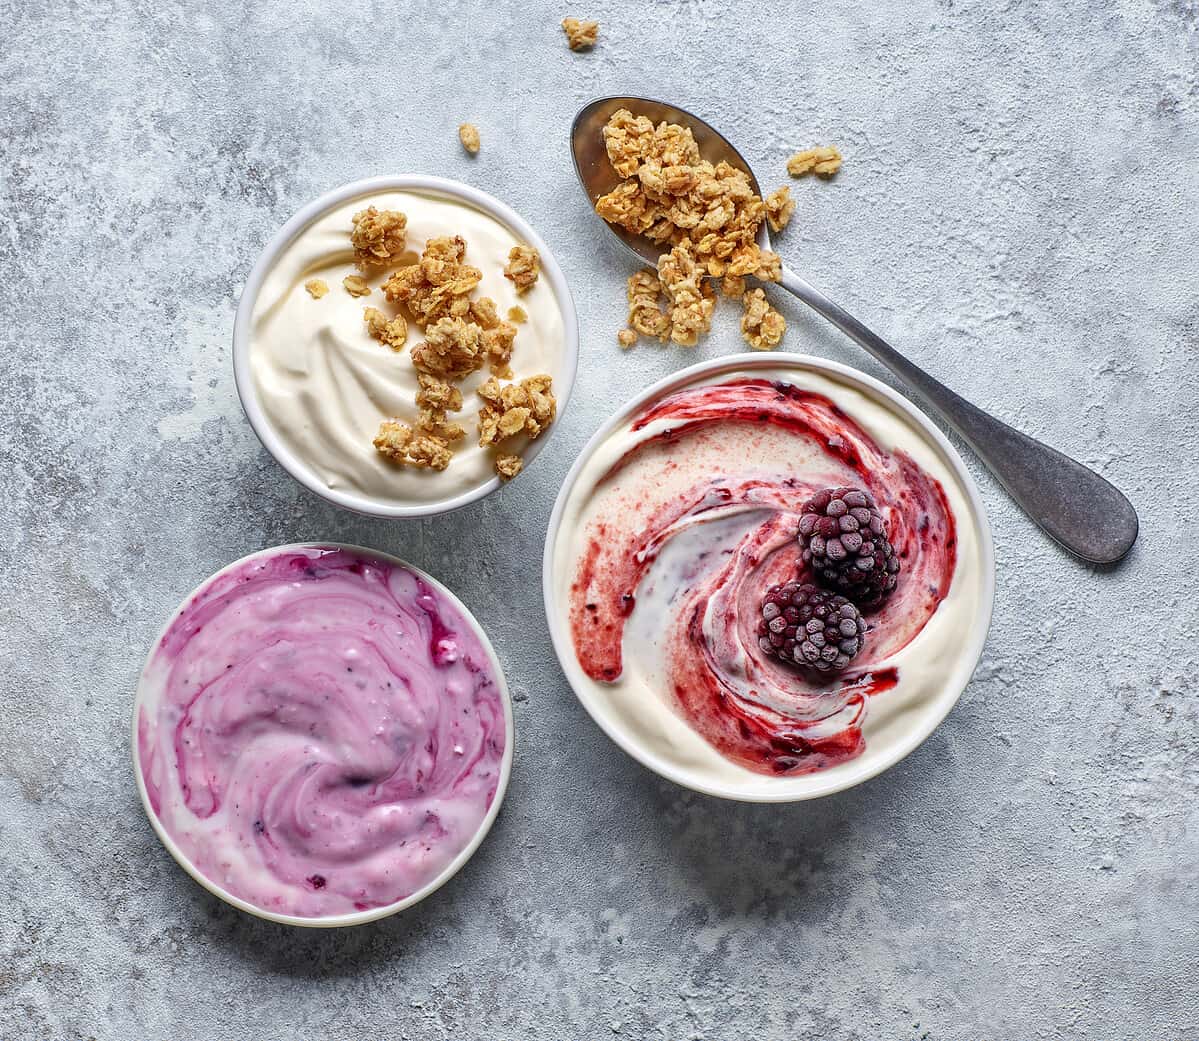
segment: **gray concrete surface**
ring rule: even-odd
[[[1199,438],[1199,27],[1195,0],[1083,2],[596,3],[572,10],[604,22],[595,53],[569,54],[556,22],[570,10],[540,1],[431,4],[8,2],[0,4],[0,452],[0,881],[0,1037],[7,1039],[706,1039],[1190,1039],[1199,1037],[1199,707],[1194,526]],[[538,581],[542,534],[559,481],[602,417],[649,379],[740,346],[731,312],[699,351],[615,348],[627,260],[601,236],[574,184],[564,143],[572,111],[601,92],[641,92],[680,100],[730,132],[768,185],[780,181],[790,148],[832,140],[848,157],[836,182],[796,184],[798,219],[779,244],[787,259],[980,404],[1099,468],[1142,507],[1143,538],[1125,565],[1103,574],[1068,559],[1027,523],[972,458],[995,528],[999,573],[995,623],[980,672],[944,726],[907,761],[861,789],[806,806],[746,807],[693,796],[657,780],[610,745],[572,698],[549,648]],[[126,744],[133,684],[151,638],[186,590],[231,559],[269,544],[308,538],[347,539],[395,552],[438,575],[470,602],[496,642],[518,700],[517,766],[504,813],[478,857],[422,908],[359,931],[311,934],[265,924],[228,909],[191,882],[159,847],[137,803]],[[514,488],[449,518],[425,523],[371,523],[321,505],[273,465],[242,419],[229,366],[232,318],[241,285],[263,241],[306,199],[349,179],[391,171],[458,176],[506,199],[543,231],[576,287],[584,344],[579,386],[549,448]],[[786,300],[787,346],[878,370],[839,336]],[[479,124],[484,150],[471,162],[454,134],[462,119]]]

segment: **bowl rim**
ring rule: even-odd
[[[493,217],[539,252],[542,277],[547,279],[555,295],[563,322],[562,373],[554,380],[559,418],[566,411],[577,376],[579,349],[578,314],[564,272],[546,242],[514,209],[486,192],[462,182],[433,175],[401,174],[369,177],[346,183],[311,200],[294,213],[265,244],[243,287],[234,318],[232,357],[236,390],[244,412],[257,438],[276,462],[300,484],[326,501],[362,515],[391,519],[426,517],[448,513],[481,499],[507,483],[494,474],[488,480],[448,498],[422,503],[387,503],[362,494],[328,488],[306,462],[285,443],[264,412],[257,395],[250,363],[254,307],[263,283],[281,253],[303,230],[325,213],[354,198],[391,191],[422,192],[464,202]],[[556,421],[544,435],[529,444],[524,454],[523,474],[555,432]]]
[[[660,379],[627,401],[589,438],[564,479],[550,515],[543,554],[542,588],[551,642],[563,674],[579,702],[604,733],[628,755],[663,778],[699,793],[735,801],[758,803],[797,802],[827,796],[862,784],[896,765],[931,736],[954,707],[971,680],[981,658],[992,619],[995,588],[995,560],[991,526],[982,498],[959,453],[932,420],[911,401],[874,377],[848,365],[807,354],[743,352],[696,363]],[[642,744],[614,720],[596,700],[581,692],[574,675],[578,668],[564,613],[556,608],[553,561],[564,509],[582,468],[606,438],[649,401],[706,377],[746,369],[792,369],[821,372],[833,375],[889,403],[930,438],[962,486],[978,527],[982,568],[980,578],[982,601],[961,660],[970,664],[956,692],[926,724],[915,728],[872,768],[830,779],[825,772],[805,775],[804,789],[748,793],[724,782],[697,779]]]
[[[138,679],[133,702],[131,726],[131,752],[135,776],[142,807],[158,839],[177,863],[198,884],[231,906],[259,918],[281,924],[309,928],[332,928],[362,925],[385,918],[411,907],[434,893],[455,876],[479,848],[491,829],[506,795],[511,773],[515,741],[513,706],[504,671],[490,639],[474,615],[452,591],[427,572],[387,552],[353,544],[334,541],[309,541],[267,547],[245,555],[221,568],[200,582],[171,613],[153,641]],[[422,887],[403,899],[382,907],[336,915],[308,917],[273,912],[234,895],[199,871],[166,830],[151,806],[139,756],[138,723],[147,671],[164,636],[180,614],[205,587],[226,573],[253,559],[293,550],[314,548],[339,550],[372,557],[406,569],[428,583],[457,607],[473,628],[488,656],[495,674],[503,708],[506,738],[495,795],[472,839],[441,872]]]

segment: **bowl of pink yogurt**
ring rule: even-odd
[[[729,356],[687,368],[633,397],[585,446],[564,483],[548,524],[542,579],[551,637],[564,673],[587,712],[622,749],[660,775],[699,792],[744,801],[782,802],[818,797],[856,785],[895,764],[927,738],[951,710],[978,664],[989,626],[994,592],[994,558],[989,524],[978,490],[953,446],[927,417],[895,391],[858,370],[812,357],[760,353]],[[901,566],[895,588],[881,605],[864,609],[864,647],[844,671],[826,676],[778,660],[763,650],[763,606],[771,592],[790,582],[818,581],[802,556],[799,527],[803,504],[823,489],[863,489],[878,504]]]
[[[391,915],[422,900],[450,879],[479,847],[499,812],[511,770],[513,717],[503,672],[487,636],[457,597],[429,575],[385,553],[341,544],[299,544],[268,549],[236,561],[208,579],[185,600],[154,643],[138,684],[133,717],[133,759],[138,788],[150,822],[166,849],[197,882],[226,902],[259,917],[291,925],[324,927],[357,925]]]

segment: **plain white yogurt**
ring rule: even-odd
[[[461,235],[467,243],[466,261],[483,272],[475,297],[492,297],[502,318],[516,304],[529,316],[518,328],[512,363],[517,378],[547,372],[558,386],[566,364],[562,307],[545,274],[521,297],[502,271],[512,247],[524,241],[499,219],[465,202],[430,193],[409,190],[377,192],[342,202],[306,226],[280,252],[263,280],[251,316],[249,363],[256,398],[269,423],[289,451],[331,491],[360,495],[384,504],[428,503],[451,498],[493,479],[493,453],[479,447],[473,435],[480,402],[474,392],[489,376],[485,370],[462,381],[464,409],[450,417],[468,429],[467,437],[456,444],[453,460],[444,472],[397,467],[375,451],[372,443],[381,421],[392,418],[411,423],[416,417],[417,376],[408,354],[423,334],[411,321],[404,351],[397,352],[369,336],[362,314],[370,305],[391,314],[380,288],[393,269],[362,273],[373,290],[367,297],[354,298],[341,286],[344,276],[356,273],[349,233],[353,214],[370,205],[407,214],[407,263],[414,262],[430,237]],[[310,279],[321,279],[329,285],[328,295],[316,300],[303,288]]]

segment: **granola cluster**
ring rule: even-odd
[[[613,114],[603,132],[609,161],[624,180],[596,202],[596,211],[606,220],[662,246],[656,272],[640,271],[628,283],[629,327],[617,340],[623,346],[631,346],[640,335],[691,347],[709,330],[717,298],[711,278],[731,280],[730,296],[743,296],[745,276],[776,282],[782,277],[779,256],[757,246],[758,231],[766,219],[781,230],[795,209],[786,188],[764,200],[754,191],[747,173],[724,162],[715,165],[702,159],[690,128],[664,122],[656,126],[647,118],[622,109]]]
[[[483,273],[466,261],[467,242],[459,235],[429,239],[413,264],[405,245],[407,218],[397,211],[381,211],[372,206],[354,215],[350,234],[357,266],[363,271],[382,268],[386,276],[380,288],[389,309],[367,306],[362,317],[369,335],[398,354],[404,350],[411,322],[424,334],[408,353],[418,378],[415,422],[407,423],[395,418],[382,422],[373,441],[376,451],[398,465],[442,471],[450,464],[455,444],[466,438],[466,429],[451,417],[465,407],[460,382],[487,367],[491,377],[478,392],[483,402],[478,419],[479,445],[495,448],[495,471],[507,479],[520,471],[523,460],[503,443],[517,436],[536,438],[553,420],[557,411],[550,375],[538,375],[505,385],[499,382],[515,379],[511,364],[518,327],[528,316],[522,307],[510,307],[507,320],[501,318],[493,298],[474,295]],[[522,294],[537,281],[541,262],[536,250],[524,245],[512,248],[504,273]],[[342,282],[345,291],[355,298],[371,295],[371,285],[360,273],[347,274]],[[304,286],[317,300],[329,290],[326,283],[313,279]]]
[[[466,242],[461,236],[447,236],[429,239],[417,263],[400,268],[383,283],[382,291],[388,302],[405,306],[417,325],[423,328],[443,317],[462,317],[469,314],[471,306],[470,295],[481,280],[482,274],[479,269],[465,263]]]
[[[835,146],[820,146],[798,152],[789,158],[786,165],[789,174],[793,177],[800,177],[810,173],[823,177],[831,177],[837,172],[842,164],[842,156]]]
[[[459,411],[463,408],[463,399],[460,389],[447,381],[425,373],[418,373],[419,389],[415,399],[419,410],[417,425],[419,430],[448,444],[458,441],[465,437],[466,431],[460,424],[449,420],[448,413]]]
[[[357,266],[364,271],[374,267],[388,267],[397,263],[405,248],[407,220],[405,213],[393,210],[379,210],[373,205],[353,215],[351,238]]]
[[[741,331],[744,339],[754,350],[771,350],[778,346],[785,331],[786,325],[785,320],[781,314],[769,305],[764,292],[761,288],[754,288],[744,294],[743,301],[744,312],[741,321]]]
[[[483,403],[479,416],[479,443],[481,447],[498,446],[507,439],[521,435],[535,438],[556,419],[556,401],[552,392],[552,380],[548,375],[540,374],[516,382],[501,384],[494,376],[475,391]],[[506,477],[511,477],[518,473],[522,465],[518,456],[502,456],[497,461],[497,472]]]
[[[573,52],[588,49],[595,46],[598,37],[599,25],[598,21],[582,20],[572,17],[565,17],[562,22],[562,27],[567,37],[568,45]]]
[[[461,380],[483,367],[485,360],[481,329],[475,322],[448,316],[439,319],[425,328],[425,340],[412,349],[412,363],[418,372],[449,380]]]
[[[790,197],[790,187],[784,185],[765,198],[766,216],[771,232],[778,233],[788,224],[794,212],[796,204]]]
[[[441,471],[447,468],[452,458],[452,453],[447,444],[439,438],[419,432],[408,425],[394,419],[382,422],[372,444],[379,453],[398,464]]]
[[[508,262],[504,269],[504,276],[512,281],[518,294],[523,294],[536,283],[540,270],[540,256],[535,248],[523,244],[512,247]]]
[[[663,343],[670,332],[670,317],[658,305],[662,294],[662,286],[655,271],[644,269],[633,274],[628,280],[627,289],[629,329],[623,331],[631,335],[618,339],[624,347],[631,346],[636,342],[638,334],[656,338]]]
[[[480,136],[477,127],[469,123],[463,123],[458,127],[459,139],[464,149],[471,155],[477,154],[480,148]]]
[[[364,320],[372,337],[397,352],[401,351],[405,344],[407,336],[407,323],[404,317],[398,314],[390,318],[377,308],[368,306],[364,311]]]

